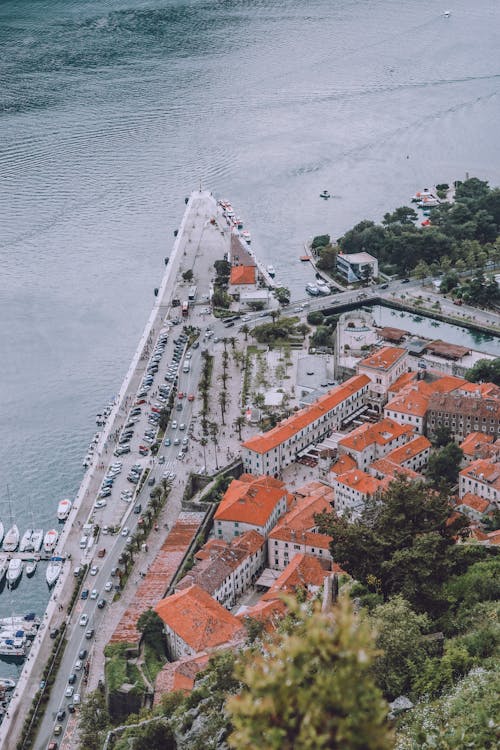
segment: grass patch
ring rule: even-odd
[[[109,644],[105,649],[106,662],[105,665],[105,677],[107,686],[110,693],[119,689],[123,683],[128,683],[134,685],[133,693],[142,693],[146,691],[143,679],[137,666],[128,660],[128,653],[136,650],[135,644],[129,643]]]
[[[158,673],[166,662],[166,658],[161,656],[150,644],[146,643],[144,645],[144,662],[143,669],[149,680],[153,685]]]

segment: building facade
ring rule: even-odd
[[[365,252],[350,254],[339,253],[336,260],[336,271],[349,283],[354,283],[378,278],[379,273],[378,268],[378,260],[373,256]]]

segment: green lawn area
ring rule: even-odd
[[[126,654],[129,649],[135,648],[135,644],[124,643],[108,645],[105,650],[106,661],[105,666],[105,677],[107,686],[110,693],[115,691],[124,683],[135,685],[135,692],[145,692],[146,687],[139,671],[136,665],[128,661]]]
[[[152,646],[145,642],[143,655],[144,659],[143,671],[149,679],[152,684],[155,680],[158,673],[166,662],[167,661],[166,657],[162,657]]]

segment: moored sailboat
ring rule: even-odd
[[[54,585],[62,570],[63,565],[63,561],[61,557],[55,557],[57,556],[51,558],[46,571],[46,580],[49,587]]]
[[[22,574],[24,565],[22,560],[19,558],[12,558],[9,562],[7,573],[7,586],[11,588],[15,587],[19,580]]]
[[[9,552],[14,552],[17,548],[19,544],[19,536],[20,538],[19,529],[15,523],[7,532],[4,539],[3,546],[4,551]]]
[[[31,528],[26,530],[22,537],[19,547],[20,552],[31,551],[33,550],[32,540],[33,530]]]
[[[39,552],[41,548],[43,543],[44,535],[43,529],[34,529],[32,535],[32,539],[31,539],[34,552]]]
[[[36,571],[37,565],[37,560],[34,558],[32,558],[26,561],[26,574],[28,577],[32,577]]]

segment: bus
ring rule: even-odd
[[[190,287],[188,294],[188,299],[190,302],[194,302],[196,298],[197,293],[197,289],[196,285],[194,285]]]
[[[189,309],[189,305],[188,301],[183,301],[182,304],[182,316],[187,318]]]

